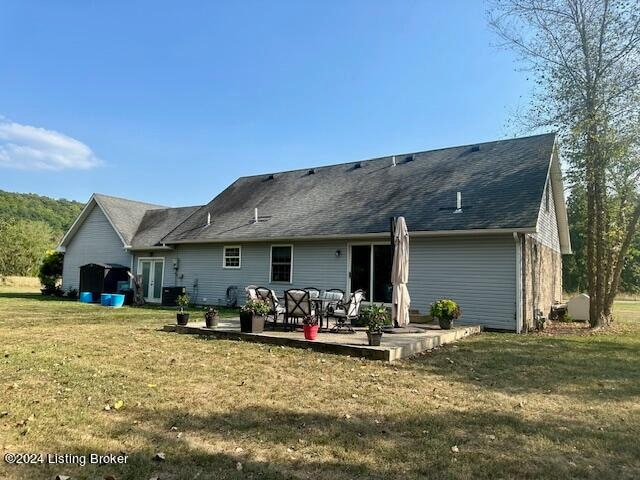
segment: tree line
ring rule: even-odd
[[[84,207],[81,203],[62,199],[58,200],[33,194],[24,194],[0,191],[0,277],[13,275],[20,276],[35,276],[48,250],[53,249]]]

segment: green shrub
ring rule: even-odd
[[[367,327],[370,332],[381,332],[383,327],[392,323],[387,308],[382,304],[378,305],[372,304],[372,305],[365,307],[362,311],[361,315]]]
[[[177,297],[176,302],[180,308],[180,313],[183,314],[184,312],[184,308],[189,306],[191,302],[191,299],[188,294],[182,294]]]
[[[248,300],[242,308],[241,307],[241,312],[246,313],[250,313],[254,315],[264,316],[268,314],[271,310],[270,305],[266,301],[260,300]]]
[[[445,320],[454,320],[459,318],[462,312],[460,308],[456,302],[450,299],[445,298],[435,301],[431,306],[430,313],[432,317]]]
[[[38,274],[41,283],[45,289],[53,289],[58,282],[62,278],[64,253],[48,250],[40,266]]]

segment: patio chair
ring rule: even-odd
[[[298,319],[308,317],[308,316],[315,317],[316,313],[313,307],[309,291],[298,289],[289,289],[284,292],[284,300],[285,306],[284,319],[285,327],[290,324],[292,331],[295,327],[292,321],[294,319],[297,325]]]
[[[273,317],[273,328],[275,329],[279,315],[284,313],[284,308],[280,304],[277,296],[274,291],[265,287],[258,287],[255,289],[258,300],[266,301],[270,308],[270,310],[267,316]]]
[[[311,300],[312,299],[316,299],[320,297],[320,290],[314,287],[309,287],[302,289],[308,292],[309,292]]]
[[[258,300],[258,297],[256,292],[257,286],[253,285],[249,285],[245,287],[246,299],[249,300]]]
[[[365,299],[365,292],[362,290],[358,290],[350,296],[349,300],[345,302],[343,301],[338,302],[335,308],[330,307],[327,311],[327,317],[331,317],[335,318],[336,322],[334,326],[331,330],[333,332],[340,332],[345,328],[352,334],[354,331],[350,321],[358,317],[362,301]]]

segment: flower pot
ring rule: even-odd
[[[265,317],[263,316],[255,315],[249,312],[241,312],[240,317],[240,326],[241,332],[246,333],[262,333],[264,329]]]
[[[303,325],[303,330],[305,339],[310,340],[315,340],[317,337],[319,327],[316,323],[316,325]]]
[[[453,319],[442,318],[438,318],[438,322],[441,329],[447,330],[452,328],[453,320]]]
[[[206,328],[212,328],[217,326],[219,321],[219,316],[218,314],[214,315],[211,315],[205,314],[205,324]]]
[[[382,334],[382,332],[367,332],[368,341],[370,346],[380,346],[381,342]]]
[[[182,326],[187,325],[189,319],[189,315],[191,314],[185,313],[178,313],[177,316],[177,324]]]

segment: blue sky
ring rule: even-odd
[[[495,48],[496,39],[486,25],[483,1],[383,1],[103,2],[0,1],[0,189],[36,193],[85,201],[93,191],[174,206],[205,203],[239,176],[357,160],[386,155],[503,138],[515,134],[508,121],[516,109],[525,105],[530,86],[509,52]]]

